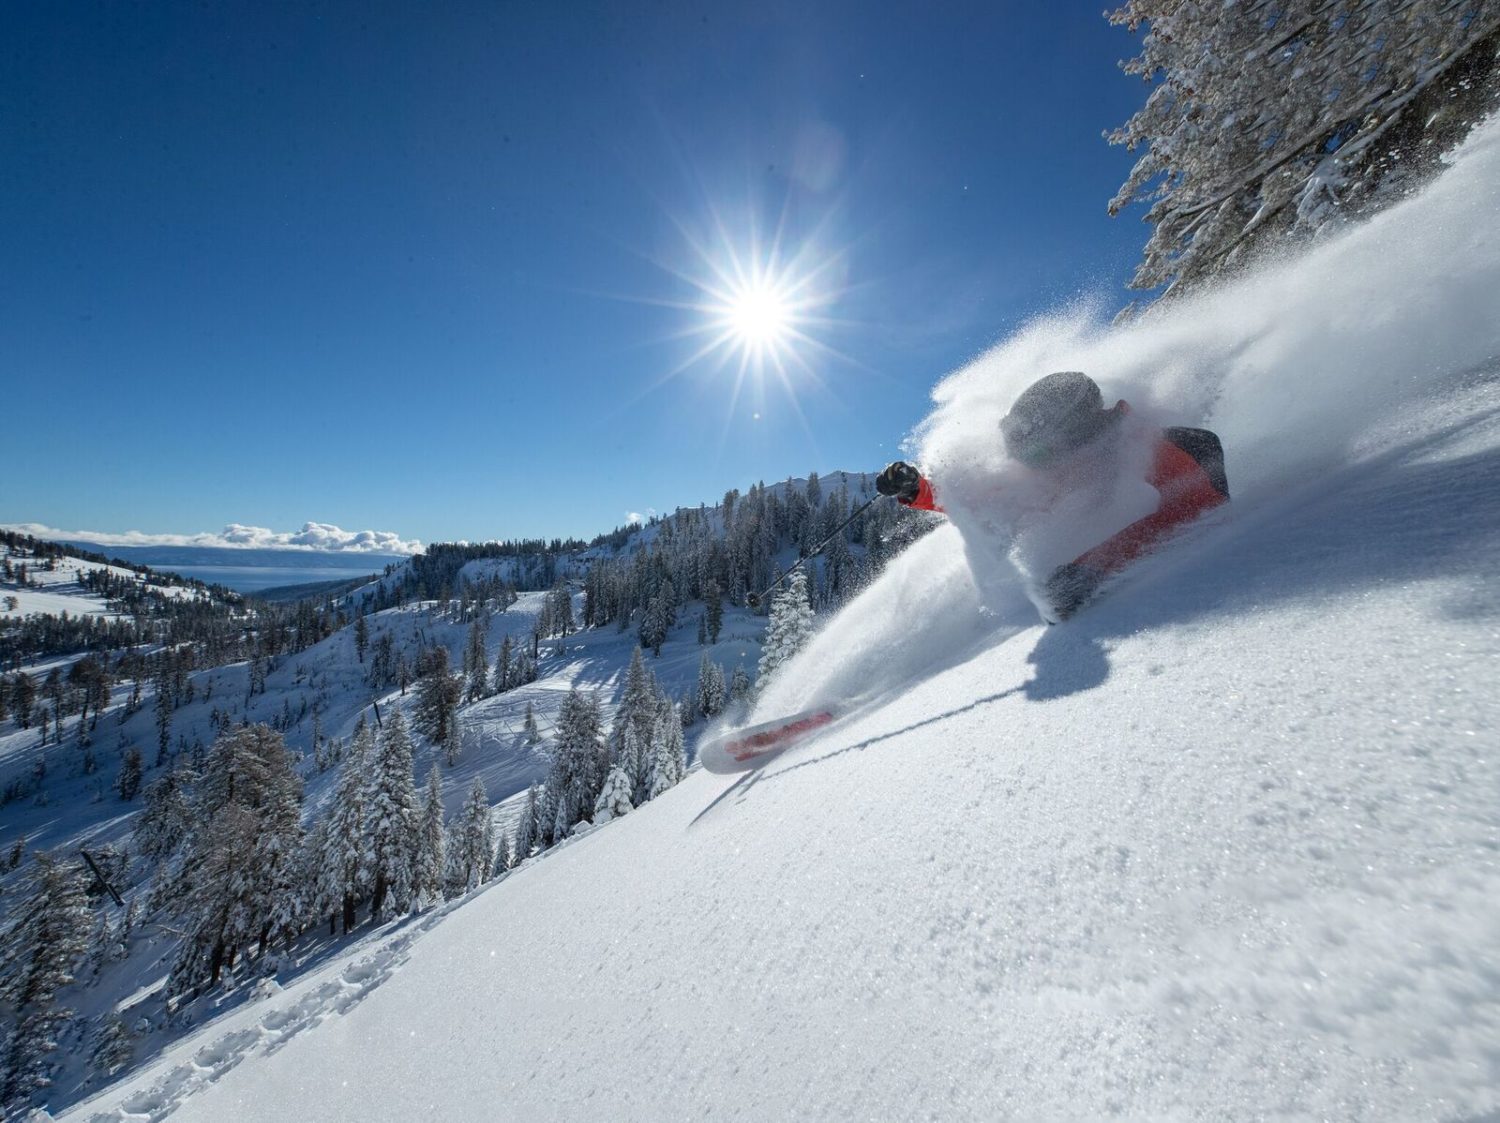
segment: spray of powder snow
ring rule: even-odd
[[[769,684],[755,715],[760,720],[810,706],[884,696],[958,658],[968,646],[1037,623],[1022,594],[1050,570],[1154,507],[1154,492],[1142,480],[1153,430],[1164,424],[1207,425],[1223,438],[1234,512],[1268,503],[1367,452],[1375,430],[1399,437],[1401,412],[1500,354],[1500,118],[1477,128],[1441,176],[1414,197],[1337,236],[1192,299],[1178,301],[1128,326],[1109,326],[1100,307],[1077,307],[1037,320],[934,388],[935,410],[919,426],[907,447],[934,484],[952,523],[894,560],[883,576],[818,633],[806,650]],[[1003,454],[997,425],[1018,394],[1038,377],[1057,370],[1082,370],[1101,384],[1107,404],[1124,398],[1134,410],[1107,464],[1080,465],[1081,478],[1065,481],[1013,464]]]

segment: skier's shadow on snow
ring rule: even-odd
[[[1053,627],[1044,632],[1026,660],[1037,669],[1034,676],[1018,688],[1029,701],[1043,701],[1064,697],[1100,686],[1108,679],[1110,667],[1106,649],[1096,636],[1076,629]]]

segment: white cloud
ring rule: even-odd
[[[641,514],[637,512],[627,512],[625,515],[625,525],[636,524],[643,524],[645,520]]]
[[[176,534],[149,534],[133,530],[121,533],[58,529],[35,523],[5,524],[5,529],[44,539],[84,541],[106,546],[180,546],[229,548],[300,549],[333,552],[388,554],[411,554],[421,552],[424,546],[417,540],[405,540],[392,531],[346,531],[336,525],[307,522],[298,532],[276,532],[269,529],[232,523],[218,533]]]

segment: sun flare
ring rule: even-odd
[[[772,284],[762,282],[745,286],[732,294],[724,316],[741,345],[756,350],[771,348],[784,341],[793,327],[796,313],[787,296]]]
[[[736,416],[759,421],[774,398],[812,436],[800,399],[805,393],[827,393],[826,371],[854,362],[831,342],[849,323],[832,315],[848,291],[848,250],[814,232],[794,237],[780,221],[769,238],[758,222],[727,223],[719,211],[710,207],[707,227],[673,219],[683,236],[687,253],[676,261],[654,260],[683,285],[681,298],[650,301],[685,313],[673,338],[687,343],[675,365],[661,373],[646,393],[690,372],[706,385],[727,388],[724,441]],[[816,226],[831,225],[831,216]]]

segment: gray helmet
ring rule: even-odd
[[[1007,452],[1013,458],[1033,467],[1042,467],[1055,462],[1091,441],[1101,433],[1116,416],[1114,411],[1104,409],[1101,390],[1093,380],[1081,372],[1068,371],[1050,374],[1033,384],[1020,395],[999,425]]]

